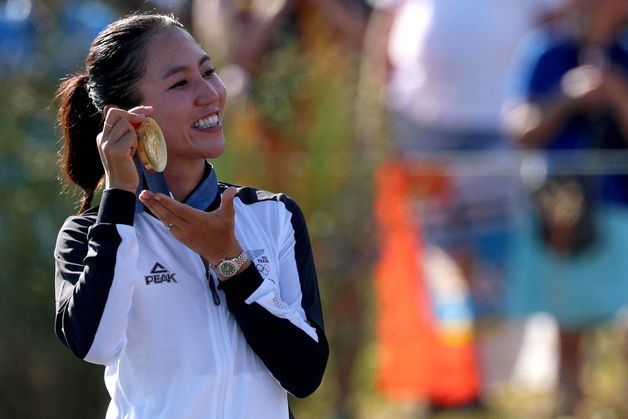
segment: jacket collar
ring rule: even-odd
[[[201,210],[207,210],[211,207],[217,207],[220,194],[216,174],[211,164],[206,163],[204,175],[200,182],[194,190],[183,202],[192,207]],[[155,193],[161,193],[171,196],[166,180],[163,173],[148,172],[141,163],[136,162],[140,176],[140,185],[136,193],[136,198],[140,193],[143,189],[147,189]],[[136,213],[140,213],[146,210],[138,197],[136,200]]]

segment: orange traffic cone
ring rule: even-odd
[[[413,179],[403,167],[393,162],[384,164],[377,170],[375,178],[377,194],[374,207],[379,236],[380,254],[375,271],[375,288],[378,317],[377,326],[377,361],[376,386],[383,395],[393,399],[405,401],[421,401],[445,407],[465,404],[477,399],[480,389],[480,382],[470,322],[465,327],[439,318],[432,303],[433,294],[439,287],[430,286],[425,277],[425,250],[422,245],[419,225],[408,207],[421,179]],[[439,296],[437,303],[441,305],[449,302]]]

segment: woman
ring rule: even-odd
[[[287,392],[302,398],[312,393],[321,381],[328,355],[315,272],[304,218],[297,205],[288,197],[244,187],[230,187],[216,181],[216,174],[205,159],[220,157],[225,145],[222,128],[226,91],[205,52],[173,17],[158,15],[133,15],[110,24],[94,41],[86,60],[86,72],[65,80],[58,89],[60,122],[64,135],[64,152],[61,162],[69,178],[85,191],[79,215],[68,218],[60,231],[55,251],[56,269],[56,332],[63,342],[81,359],[106,366],[105,382],[111,398],[107,418],[290,418]],[[149,173],[134,161],[138,142],[136,130],[149,115],[161,126],[167,143],[168,163],[163,174]],[[105,186],[99,207],[87,210],[102,180]],[[216,269],[222,261],[234,271]]]

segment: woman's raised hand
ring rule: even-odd
[[[153,110],[152,106],[138,106],[127,111],[113,106],[106,106],[104,110],[105,114],[105,119],[102,132],[97,137],[98,148],[105,172],[106,188],[113,188],[126,190],[135,193],[139,183],[139,175],[133,158],[137,149],[137,138],[136,129]]]
[[[236,188],[230,187],[222,193],[220,207],[214,211],[210,212],[200,211],[160,193],[156,194],[144,189],[140,195],[140,199],[150,210],[155,216],[159,218],[178,240],[202,256],[211,264],[215,266],[223,259],[236,257],[243,251],[235,235],[235,229],[233,199],[236,193]]]

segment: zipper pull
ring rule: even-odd
[[[214,280],[213,275],[210,274],[209,270],[207,270],[206,273],[207,281],[208,279],[210,289],[212,294],[212,298],[215,305],[220,305],[220,298],[218,294]]]
[[[210,271],[208,262],[205,258],[201,256],[201,259],[203,263],[205,268],[206,278],[208,282],[212,296],[213,301],[215,305],[220,305],[220,298],[217,291],[216,286],[214,282],[214,278]]]

